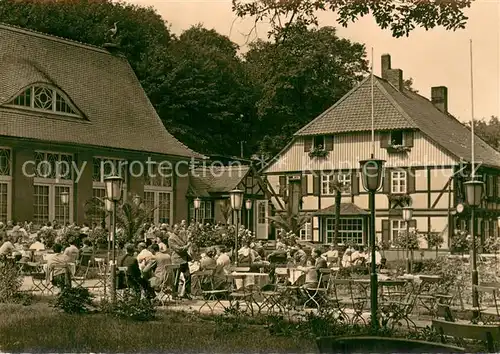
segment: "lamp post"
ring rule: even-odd
[[[198,212],[201,205],[201,201],[199,197],[195,198],[193,204],[194,204],[195,218],[195,224],[199,223],[198,222]]]
[[[110,245],[111,237],[110,233],[111,231],[111,221],[110,219],[109,231],[107,239],[107,260],[105,268],[104,277],[104,285],[103,283],[104,289],[104,296],[106,296],[107,286],[107,282],[108,266],[110,261],[110,257],[111,251],[110,253],[111,247],[111,243]],[[109,216],[113,210],[113,202],[107,198],[103,201],[105,201],[105,206],[106,212],[107,212]]]
[[[472,295],[473,307],[477,309],[479,305],[478,300],[478,294],[477,290],[478,280],[477,261],[476,228],[475,211],[476,207],[480,206],[482,200],[484,187],[484,183],[474,178],[469,181],[464,183],[467,201],[471,209],[471,225],[472,247],[472,257],[471,261],[472,279]],[[478,314],[477,310],[474,310],[473,318],[477,318]]]
[[[116,302],[116,239],[116,205],[118,201],[122,198],[122,194],[123,178],[119,176],[111,176],[104,179],[107,198],[113,203],[112,226],[113,231],[112,234],[112,254],[111,277],[111,298],[112,304]]]
[[[412,220],[413,212],[413,208],[409,206],[402,208],[402,215],[406,225],[406,246],[407,268],[407,273],[411,275],[412,269],[412,267],[410,259],[410,250],[409,246],[410,234],[409,235],[410,229],[410,221]]]
[[[245,206],[247,211],[247,229],[251,230],[250,223],[250,212],[252,208],[252,201],[251,199],[247,199],[245,202]]]
[[[66,225],[66,209],[69,203],[69,193],[65,191],[64,191],[60,193],[60,199],[61,203],[63,206],[63,229],[65,229]]]
[[[378,329],[378,320],[377,316],[378,308],[378,284],[376,268],[376,251],[375,247],[376,243],[375,218],[375,193],[380,189],[382,182],[384,160],[373,159],[373,154],[372,159],[368,160],[360,161],[363,187],[369,192],[370,223],[369,230],[370,228],[369,240],[371,252],[371,262],[370,286],[371,290],[370,294],[371,302],[371,324],[374,329]]]
[[[236,226],[235,237],[235,243],[234,260],[236,266],[238,262],[237,258],[238,247],[239,225],[238,226],[239,218],[239,211],[240,211],[242,207],[243,197],[244,192],[243,191],[238,189],[233,189],[235,190],[230,191],[230,197],[231,207],[233,211],[236,211],[236,217],[235,221]]]

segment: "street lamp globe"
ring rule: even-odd
[[[121,200],[122,194],[123,178],[119,176],[111,176],[104,179],[106,194],[107,199],[108,199],[114,202]]]
[[[251,199],[247,199],[245,203],[245,206],[247,210],[251,210],[252,208],[252,201]]]
[[[199,209],[201,205],[201,199],[197,197],[197,198],[194,199],[194,207],[195,209]]]
[[[484,184],[482,181],[476,180],[472,180],[464,183],[465,187],[466,196],[467,202],[471,207],[477,207],[481,205],[483,194],[484,188]]]
[[[69,203],[69,193],[65,191],[64,191],[60,193],[60,196],[61,204],[66,205],[70,204]]]
[[[242,209],[243,197],[244,193],[243,191],[238,189],[233,189],[235,190],[230,191],[230,196],[231,208],[236,211],[238,211]]]
[[[363,187],[370,192],[375,192],[380,189],[382,182],[384,172],[383,167],[385,160],[371,159],[369,160],[360,161]]]
[[[413,208],[409,206],[407,206],[402,208],[402,216],[404,221],[408,221],[412,220],[413,214]]]

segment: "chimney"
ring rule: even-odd
[[[448,92],[447,87],[443,86],[438,86],[440,87],[432,87],[431,90],[431,102],[435,105],[437,109],[444,113],[448,113]]]
[[[389,54],[383,54],[381,57],[381,76],[382,78],[387,80],[387,73],[391,68],[391,58]]]
[[[394,86],[397,90],[402,91],[403,87],[403,73],[401,69],[392,69],[391,64],[391,56],[388,54],[383,54],[381,57],[381,74],[382,78],[386,80]]]

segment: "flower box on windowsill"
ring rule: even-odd
[[[389,202],[390,206],[391,209],[400,206],[400,207],[411,206],[412,202],[412,197],[408,194],[389,194],[388,197]]]
[[[316,157],[320,158],[324,158],[328,156],[328,151],[323,149],[315,149],[309,152],[309,157],[312,158]]]
[[[387,149],[388,152],[391,153],[399,153],[408,152],[412,149],[411,148],[406,146],[400,145],[390,145]]]

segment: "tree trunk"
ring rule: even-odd
[[[337,247],[339,235],[339,230],[341,206],[341,200],[342,198],[340,189],[336,191],[335,200],[335,223],[334,232],[333,245]]]
[[[438,252],[439,246],[436,246],[436,260],[438,257]]]

